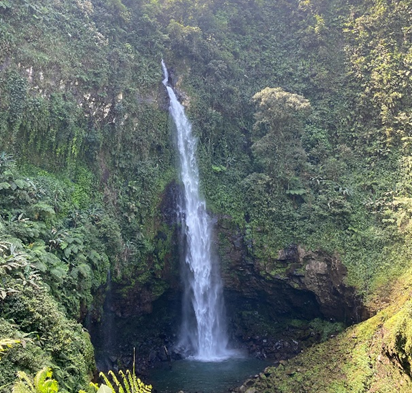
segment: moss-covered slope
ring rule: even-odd
[[[282,363],[275,368],[268,367],[255,382],[249,381],[247,387],[257,392],[390,392],[410,392],[412,383],[411,378],[411,342],[412,338],[411,321],[411,294],[412,286],[411,273],[409,272],[398,280],[389,297],[380,303],[381,310],[372,318],[353,327],[321,344],[316,345],[291,360]]]

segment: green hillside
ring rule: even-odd
[[[0,391],[9,392],[19,369],[31,375],[50,365],[63,393],[87,389],[96,367],[89,332],[97,352],[104,351],[105,317],[115,315],[122,337],[112,350],[124,353],[140,347],[143,361],[148,339],[176,326],[180,292],[177,220],[174,211],[180,188],[173,132],[170,125],[160,63],[163,57],[198,138],[198,155],[202,191],[216,223],[215,244],[221,260],[225,291],[236,300],[230,315],[234,332],[244,316],[244,329],[253,329],[245,316],[252,311],[235,309],[244,299],[266,305],[257,333],[272,329],[275,319],[308,321],[315,318],[352,325],[339,335],[264,373],[247,388],[260,392],[376,392],[409,391],[411,380],[410,276],[412,224],[411,151],[412,123],[412,1],[377,0],[195,0],[0,0],[0,350]],[[19,340],[9,348],[1,343],[5,339]]]

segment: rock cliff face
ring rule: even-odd
[[[222,273],[226,288],[230,293],[230,297],[256,300],[267,303],[277,315],[308,319],[319,317],[343,322],[349,324],[357,322],[368,317],[368,312],[356,294],[354,288],[345,284],[347,270],[340,260],[338,255],[331,255],[321,250],[309,251],[298,245],[293,244],[279,251],[276,259],[268,261],[259,261],[252,257],[242,234],[234,229],[227,217],[221,217],[218,222],[219,242],[219,250],[222,262]]]

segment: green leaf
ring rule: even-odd
[[[71,254],[71,247],[67,247],[64,251],[64,254],[66,258],[69,258]]]
[[[2,182],[1,184],[0,182],[0,190],[6,189],[10,189],[11,188],[10,184],[6,182]]]
[[[11,178],[13,178],[13,172],[9,170],[7,170],[3,172],[3,176],[10,179]]]
[[[63,267],[61,265],[50,270],[50,274],[52,275],[54,280],[59,281],[61,281],[66,275],[66,269]]]
[[[17,179],[14,181],[18,188],[23,189],[27,187],[27,183],[23,180],[21,179]]]
[[[1,1],[0,2],[0,7],[4,9],[10,8],[12,7],[9,1],[5,0]]]
[[[222,166],[223,165],[215,166],[217,165],[212,165],[212,170],[217,173],[223,172],[226,171],[226,167]]]
[[[55,215],[55,212],[53,207],[45,203],[41,202],[32,206],[33,211],[37,212],[38,213],[43,213],[51,215]]]

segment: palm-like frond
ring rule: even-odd
[[[128,380],[127,375],[125,375],[123,371],[120,370],[119,373],[120,376],[122,377],[124,386],[126,390],[126,393],[132,393],[132,391]],[[129,373],[130,375],[130,372]]]
[[[19,381],[14,384],[12,391],[14,393],[34,393],[36,392],[33,384],[30,378],[26,373],[22,371],[18,371],[17,374]]]
[[[101,373],[100,371],[99,376],[102,377],[106,384],[112,391],[113,392],[115,392],[115,390],[113,386],[106,375],[102,372]]]
[[[125,374],[123,371],[118,372],[121,378],[121,382],[112,370],[107,373],[111,378],[116,388],[113,385],[109,380],[107,376],[102,372],[99,374],[103,379],[108,387],[111,389],[112,393],[151,393],[152,389],[152,385],[145,385],[140,379],[136,377],[135,372],[131,372],[128,369]]]
[[[108,373],[112,378],[113,382],[116,384],[119,393],[125,393],[122,385],[113,371],[110,370]]]

